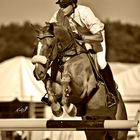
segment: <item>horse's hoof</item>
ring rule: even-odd
[[[56,117],[60,117],[63,113],[63,110],[60,104],[58,102],[56,103],[52,103],[51,106],[52,112]]]
[[[49,102],[48,98],[47,98],[43,96],[41,100],[41,101],[49,106],[51,106],[51,102]]]
[[[66,105],[66,107],[64,106],[66,111],[69,116],[73,117],[77,115],[77,109],[75,105],[71,104],[69,104],[71,105],[67,107]]]

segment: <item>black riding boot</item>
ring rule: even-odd
[[[105,82],[110,93],[112,93],[112,94],[108,94],[107,102],[108,106],[109,107],[110,107],[117,104],[118,103],[118,99],[117,90],[116,84],[113,78],[113,75],[110,67],[108,63],[105,68],[100,70],[101,75],[102,75]],[[113,94],[114,96],[111,95]]]

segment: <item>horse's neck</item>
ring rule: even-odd
[[[58,50],[58,52],[60,52],[62,56],[67,55],[71,56],[76,55],[81,53],[86,52],[86,48],[77,42],[78,41],[74,38],[71,30],[69,30],[63,26],[59,24],[56,24],[54,30],[55,28],[55,34],[57,37],[59,41]]]
[[[64,55],[62,56],[72,56],[70,57],[81,54],[82,53],[87,53],[87,52],[86,48],[82,45],[78,43],[74,40],[71,40],[71,42],[68,42],[66,45],[62,43],[63,47],[63,52],[61,49],[61,51]]]
[[[63,13],[62,9],[59,9],[58,13],[57,14],[56,18],[58,22],[58,24],[68,29],[68,28],[72,28],[70,26],[68,17],[64,15],[64,11]]]

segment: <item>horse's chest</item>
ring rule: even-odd
[[[79,56],[75,57],[74,59],[72,59],[65,64],[64,67],[64,71],[67,71],[71,73],[72,77],[76,78],[77,76],[77,78],[80,77],[84,77],[92,74],[92,70],[88,59],[86,57]]]
[[[73,58],[75,59],[70,59],[69,61],[64,64],[64,70],[62,74],[62,78],[64,74],[69,74],[71,80],[69,84],[72,90],[71,95],[70,93],[70,97],[72,101],[73,102],[82,101],[86,95],[89,95],[93,88],[95,88],[97,83],[94,75],[89,61],[85,54],[83,54],[83,55],[75,57]]]

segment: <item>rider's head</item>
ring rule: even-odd
[[[76,7],[77,5],[77,1],[79,0],[59,0],[55,3],[58,4],[59,4],[61,8],[65,8],[70,5],[72,5]]]
[[[79,0],[59,0],[55,3],[58,4],[59,4],[60,8],[62,8],[64,12],[64,14],[68,16],[69,15],[74,12],[74,10],[77,6],[77,1]]]

